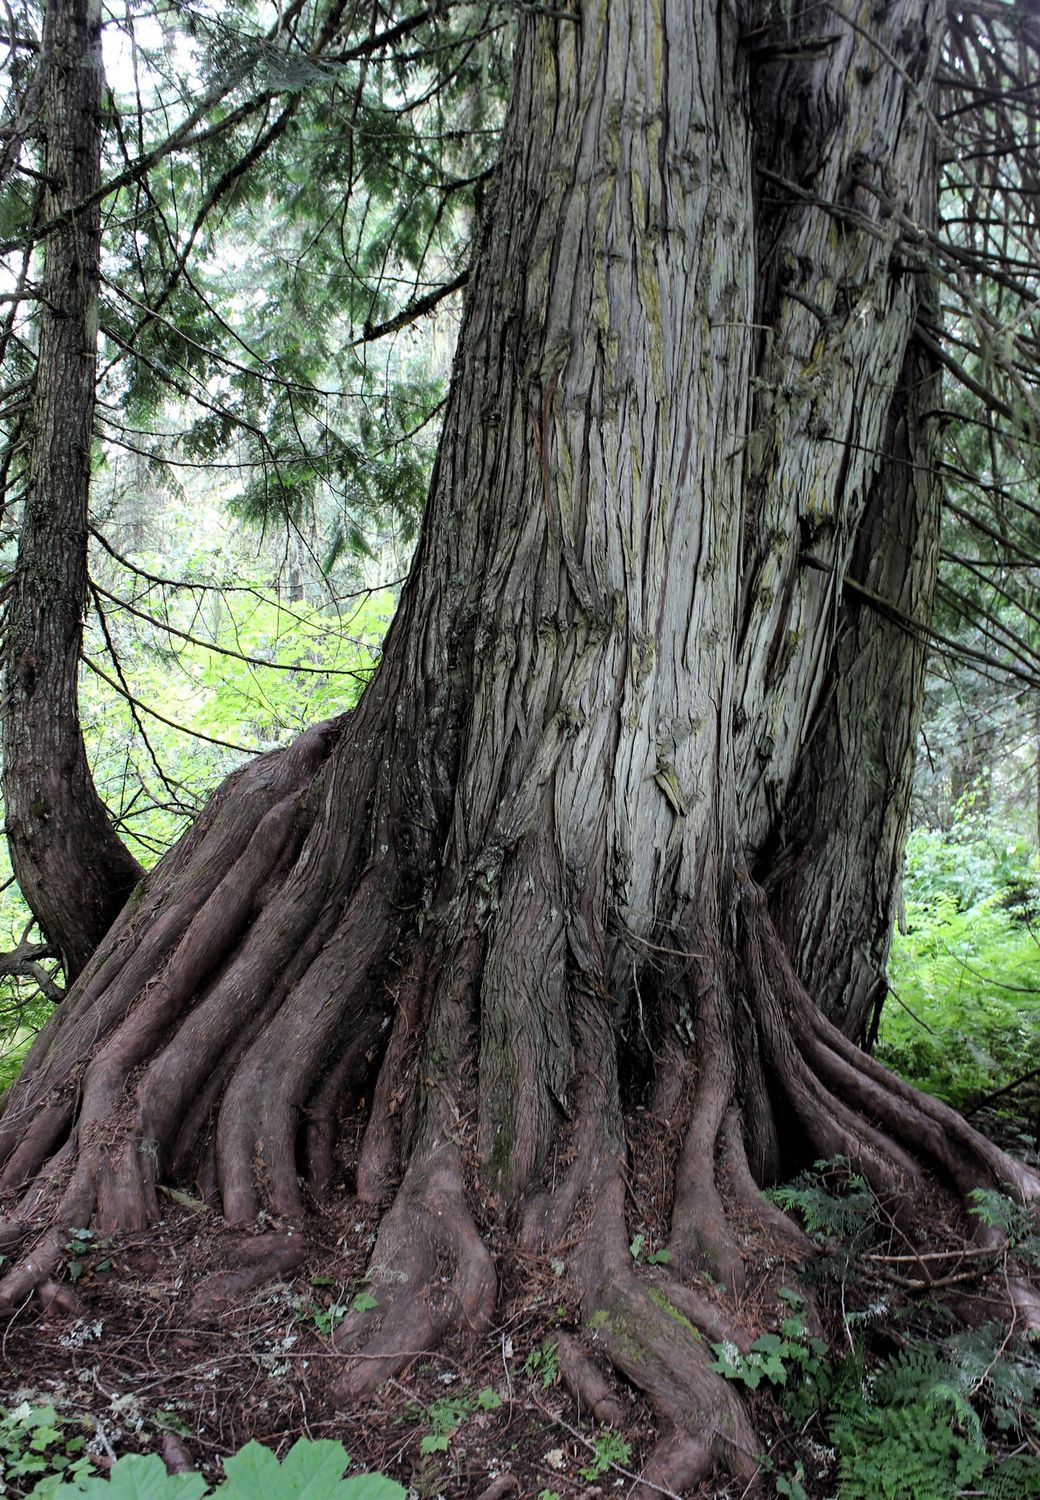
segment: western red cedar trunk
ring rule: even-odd
[[[4,617],[3,796],[12,866],[28,906],[61,957],[68,982],[75,979],[110,927],[142,871],[120,841],[95,788],[87,760],[78,713],[78,682],[84,611],[87,605],[88,502],[95,393],[100,224],[100,205],[81,208],[99,186],[102,119],[101,5],[94,0],[47,0],[40,63],[46,71],[42,117],[45,140],[43,218],[65,220],[45,241],[39,299],[39,343],[31,413],[31,436],[17,558]]]
[[[646,1476],[679,1489],[714,1461],[747,1471],[755,1442],[741,1404],[712,1371],[691,1324],[740,1338],[735,1322],[697,1291],[702,1272],[739,1291],[747,1226],[789,1251],[799,1234],[756,1190],[806,1154],[849,1157],[885,1193],[936,1179],[963,1196],[981,1184],[1032,1197],[1038,1184],[947,1109],[898,1082],[853,1047],[819,1007],[859,1030],[881,980],[920,692],[920,645],[892,616],[927,611],[934,566],[937,497],[928,471],[930,370],[913,341],[929,280],[902,258],[900,220],[928,224],[935,192],[928,96],[940,38],[928,4],[898,0],[852,29],[835,15],[828,46],[800,59],[791,41],[756,66],[732,10],[672,1],[607,0],[574,16],[524,16],[500,169],[477,255],[422,539],[380,669],[357,710],[236,774],[124,913],[28,1062],[0,1124],[11,1241],[37,1236],[0,1286],[10,1303],[54,1271],[69,1223],[136,1229],[157,1216],[157,1185],[191,1182],[232,1221],[251,1225],[262,1208],[296,1221],[352,1195],[384,1210],[371,1264],[377,1312],[348,1316],[336,1339],[364,1354],[336,1386],[350,1402],[453,1328],[485,1328],[495,1316],[496,1253],[559,1251],[597,1348],[654,1403],[663,1434]],[[661,1150],[669,1201],[668,1264],[652,1286],[630,1255],[625,1193],[648,1150]],[[575,1338],[566,1343],[569,1378],[603,1416],[611,1401]],[[299,1255],[303,1236],[251,1254],[240,1284]]]

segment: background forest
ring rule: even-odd
[[[104,9],[104,108],[99,150],[98,362],[89,472],[89,573],[77,694],[91,776],[123,844],[145,869],[156,863],[234,766],[355,705],[372,671],[411,557],[432,467],[469,262],[504,108],[512,12],[503,5],[373,7],[367,29],[345,3],[130,4]],[[1011,1152],[1037,1163],[1040,1143],[1040,511],[1037,500],[1037,135],[1040,111],[1035,85],[1020,87],[982,12],[953,39],[979,81],[973,114],[951,104],[939,276],[943,321],[945,507],[937,617],[927,628],[931,649],[900,918],[892,945],[889,996],[875,1009],[866,1041],[891,1068],[965,1112]],[[49,211],[40,78],[42,15],[5,7],[0,112],[0,565],[7,599],[23,558],[34,388],[40,383],[38,310],[47,297],[41,242]],[[66,984],[59,956],[38,928],[0,845],[0,1089],[10,1081]],[[804,1327],[783,1358],[807,1360]],[[316,1291],[313,1316],[334,1316]],[[428,1438],[457,1429],[430,1421]]]

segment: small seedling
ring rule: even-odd
[[[644,1254],[647,1237],[643,1232],[638,1232],[628,1247],[633,1260],[638,1263],[643,1259],[647,1265],[660,1265],[667,1264],[670,1259],[670,1253],[665,1249],[656,1249]]]
[[[313,1306],[310,1315],[310,1320],[318,1332],[327,1337],[333,1333],[345,1317],[349,1309],[345,1304],[334,1302],[325,1307]]]
[[[542,1345],[529,1353],[522,1367],[522,1374],[539,1379],[543,1388],[547,1388],[556,1382],[558,1375],[558,1365],[557,1346],[555,1341],[546,1340]]]
[[[428,1424],[430,1431],[421,1438],[419,1447],[420,1455],[425,1456],[435,1453],[448,1451],[451,1440],[465,1421],[479,1405],[479,1400],[466,1395],[438,1399],[425,1409],[413,1403],[412,1412]]]
[[[87,1272],[106,1273],[112,1269],[112,1262],[108,1252],[111,1248],[111,1242],[107,1239],[97,1240],[93,1231],[84,1226],[69,1229],[69,1237],[64,1247],[66,1253],[65,1266],[70,1280],[74,1283],[80,1280]]]
[[[378,1308],[378,1301],[369,1290],[363,1289],[351,1297],[349,1301],[331,1298],[327,1301],[315,1299],[299,1299],[296,1303],[296,1317],[299,1322],[311,1324],[323,1337],[332,1335],[351,1311],[363,1313]],[[335,1288],[336,1284],[332,1278],[318,1277],[312,1279],[311,1284],[320,1293]]]
[[[594,1454],[589,1464],[579,1471],[581,1477],[588,1482],[593,1482],[614,1466],[627,1464],[631,1456],[631,1445],[610,1429],[604,1429],[592,1442]]]

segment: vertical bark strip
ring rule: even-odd
[[[825,700],[806,744],[799,772],[789,794],[768,878],[772,908],[805,985],[825,1013],[849,1036],[860,1039],[885,995],[885,972],[899,887],[922,702],[926,641],[905,623],[927,618],[938,558],[939,488],[934,459],[936,428],[926,414],[939,408],[937,372],[928,353],[911,345],[891,408],[883,450],[886,459],[872,486],[839,606]]]
[[[46,144],[43,218],[64,221],[46,240],[40,297],[40,339],[32,408],[30,453],[17,560],[4,618],[3,794],[13,869],[30,909],[61,956],[68,981],[76,978],[112,923],[142,871],[120,841],[92,782],[78,713],[78,673],[87,587],[88,514],[98,319],[100,208],[75,209],[99,186],[102,92],[101,7],[97,0],[47,0],[42,43],[46,76],[43,109]]]

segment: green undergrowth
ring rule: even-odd
[[[962,1109],[969,1109],[1008,1085],[1014,1086],[992,1104],[1013,1147],[1034,1148],[1040,1083],[1025,1076],[1040,1065],[1040,863],[1033,840],[967,815],[948,832],[916,829],[909,840],[904,884],[905,930],[895,934],[889,970],[892,992],[881,1016],[877,1057],[916,1085]]]
[[[1040,1342],[1016,1336],[1004,1322],[966,1329],[933,1297],[926,1260],[913,1266],[912,1243],[859,1175],[840,1160],[820,1163],[768,1196],[799,1218],[821,1252],[805,1273],[817,1303],[837,1313],[838,1335],[831,1343],[820,1337],[800,1291],[781,1287],[778,1327],[759,1336],[745,1353],[727,1342],[713,1345],[715,1371],[754,1392],[769,1392],[781,1410],[780,1425],[789,1435],[761,1462],[779,1495],[797,1500],[824,1493],[838,1500],[950,1500],[963,1495],[989,1500],[1020,1500],[1040,1495]],[[983,1223],[1003,1230],[1005,1248],[975,1260],[972,1243],[949,1246],[949,1261],[934,1272],[937,1281],[968,1266],[978,1285],[990,1273],[1001,1281],[1011,1268],[1040,1269],[1040,1236],[1029,1214],[996,1192],[978,1192],[971,1212]],[[826,1476],[826,1490],[810,1489],[810,1476]],[[920,1280],[907,1275],[908,1257]]]
[[[282,1460],[255,1440],[224,1461],[224,1478],[214,1487],[198,1472],[169,1473],[159,1456],[132,1454],[116,1459],[105,1476],[100,1474],[87,1450],[87,1435],[93,1425],[88,1418],[59,1417],[52,1406],[23,1406],[0,1415],[0,1495],[15,1500],[196,1500],[212,1494],[218,1500],[405,1500],[405,1488],[381,1474],[369,1473],[343,1478],[350,1457],[339,1441],[299,1439]]]

